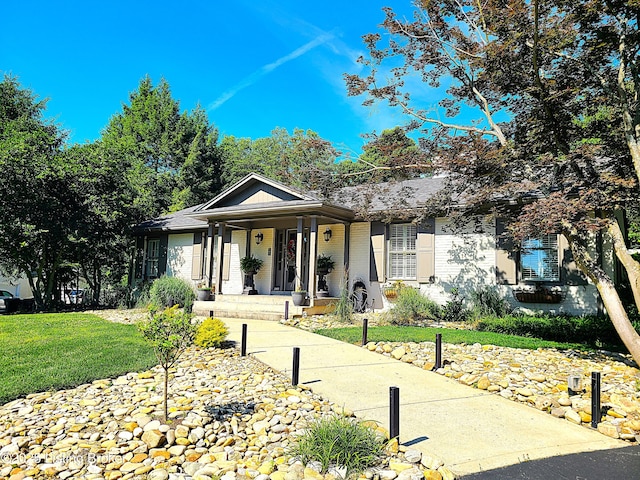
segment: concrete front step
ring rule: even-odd
[[[196,315],[209,315],[212,310],[216,317],[274,320],[279,321],[285,317],[285,303],[288,302],[288,314],[290,318],[302,316],[327,313],[332,310],[336,299],[332,298],[321,298],[315,299],[314,306],[294,306],[289,295],[216,295],[215,301],[195,301],[193,310]]]

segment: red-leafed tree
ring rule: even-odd
[[[465,196],[465,207],[456,212],[463,216],[489,210],[494,214],[513,217],[511,232],[516,239],[543,233],[564,233],[578,266],[596,286],[614,326],[636,362],[640,364],[640,337],[633,327],[613,281],[589,247],[597,231],[608,235],[629,279],[636,306],[640,308],[640,265],[630,256],[617,214],[639,198],[640,164],[640,59],[639,1],[597,0],[483,0],[424,0],[417,4],[413,20],[399,19],[388,7],[382,27],[388,35],[370,34],[364,37],[369,53],[359,61],[366,67],[361,75],[345,75],[350,95],[366,95],[365,106],[381,100],[405,112],[410,120],[405,129],[421,132],[421,148],[430,154],[437,170],[448,173],[450,196]],[[424,90],[443,88],[443,97],[437,106],[420,103]],[[416,162],[409,154],[403,162],[410,165]]]

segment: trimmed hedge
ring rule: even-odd
[[[476,322],[475,326],[478,331],[482,331],[532,337],[552,341],[582,343],[595,346],[610,345],[620,345],[620,339],[612,324],[608,318],[599,318],[595,316],[572,317],[566,316],[530,316],[526,315],[518,316],[510,315],[502,317],[489,316],[480,319]]]

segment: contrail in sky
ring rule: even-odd
[[[333,33],[323,33],[323,34],[284,56],[271,63],[265,65],[260,68],[242,80],[230,89],[225,92],[207,107],[207,111],[213,111],[222,105],[240,91],[245,88],[255,83],[261,78],[287,62],[295,59],[312,49],[334,38]]]

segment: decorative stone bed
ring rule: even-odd
[[[304,465],[287,457],[286,450],[293,438],[318,416],[336,413],[353,415],[302,386],[292,387],[289,380],[252,357],[240,357],[235,349],[218,350],[190,348],[172,372],[170,385],[169,422],[161,422],[163,373],[160,366],[145,372],[131,373],[112,379],[99,380],[68,390],[36,393],[0,406],[0,477],[15,480],[47,478],[123,479],[246,480],[335,480],[337,471],[321,476],[316,465]],[[456,477],[438,460],[391,442],[387,456],[379,466],[366,472],[366,478],[387,480],[452,479]],[[98,312],[113,321],[132,322],[145,313]]]

